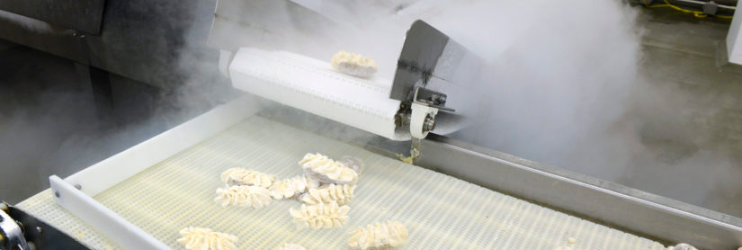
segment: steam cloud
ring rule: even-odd
[[[692,103],[692,97],[677,89],[647,79],[648,72],[639,67],[643,64],[642,31],[637,24],[637,10],[618,0],[582,0],[560,1],[539,0],[517,1],[459,1],[429,0],[425,1],[373,1],[364,3],[375,7],[365,7],[362,1],[340,1],[348,13],[365,13],[353,16],[352,23],[362,31],[345,38],[338,36],[330,50],[348,49],[370,55],[379,61],[381,77],[391,79],[402,41],[401,36],[415,19],[423,19],[486,60],[489,73],[477,89],[487,104],[478,117],[478,123],[452,136],[469,142],[547,164],[594,176],[697,205],[709,207],[738,216],[742,215],[728,200],[738,199],[742,185],[731,176],[742,176],[742,167],[730,158],[712,137],[699,135],[692,120],[694,112],[714,113],[719,107]]]
[[[724,206],[723,199],[738,200],[742,186],[734,177],[742,175],[742,168],[714,146],[710,139],[696,135],[688,113],[679,110],[713,111],[716,107],[708,106],[698,107],[689,102],[689,97],[671,88],[661,87],[647,81],[640,66],[642,62],[641,31],[636,24],[637,12],[620,0],[581,0],[559,1],[544,0],[502,1],[471,0],[465,1],[441,0],[326,0],[326,14],[346,24],[343,29],[329,30],[315,34],[303,34],[315,44],[324,44],[319,48],[307,46],[307,41],[299,40],[287,43],[287,50],[327,60],[338,50],[348,50],[375,58],[379,65],[378,77],[392,80],[405,32],[414,19],[423,19],[485,59],[490,73],[477,89],[488,103],[475,125],[452,136],[480,145],[532,160],[613,181],[698,205]],[[181,89],[168,94],[177,101],[174,108],[191,115],[234,96],[210,83],[218,82],[215,53],[202,51],[194,56],[185,53],[177,66],[196,70]],[[107,144],[123,144],[118,141],[126,136],[104,137],[95,135],[68,138],[59,143],[60,152],[43,158],[43,165],[55,165],[62,158],[82,152],[81,148]],[[203,47],[210,20],[196,20],[197,27],[186,33],[185,47]],[[689,148],[683,155],[667,157],[668,151],[652,142],[665,140]],[[8,146],[22,126],[10,123],[0,135],[0,143]],[[131,133],[148,134],[167,126],[156,123],[133,129]],[[27,119],[18,111],[0,115],[0,119]],[[213,7],[214,1],[202,1],[198,8]],[[69,159],[68,166],[85,160]],[[169,107],[154,113],[167,115]],[[730,214],[742,216],[738,211],[726,210]],[[41,173],[43,179],[52,173]],[[29,119],[45,125],[34,117]],[[710,199],[708,194],[713,194],[718,198]],[[43,26],[30,28],[45,30]],[[104,154],[94,154],[97,159]],[[13,158],[6,154],[3,159]]]

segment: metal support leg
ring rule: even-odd
[[[87,89],[94,102],[97,115],[102,118],[108,117],[114,113],[114,108],[112,88],[108,71],[102,70],[85,65],[80,64],[76,64],[76,69],[83,83],[87,85],[86,89]]]

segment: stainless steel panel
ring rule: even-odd
[[[339,33],[350,28],[336,23],[333,20],[305,7],[290,1],[264,0],[219,0],[217,6],[208,40],[209,47],[233,51],[240,47],[254,47],[267,50],[301,51],[304,55],[320,57],[327,46]]]
[[[106,13],[103,22],[103,32],[98,36],[89,36],[85,39],[90,57],[90,65],[110,72],[165,89],[174,89],[190,79],[195,79],[203,83],[212,82],[218,74],[216,67],[218,60],[218,51],[206,47],[205,43],[216,2],[215,0],[184,0],[180,1],[160,0],[109,0],[106,4]]]
[[[31,249],[49,250],[85,250],[89,249],[71,237],[46,223],[37,219],[34,217],[19,209],[11,206],[8,211],[9,215],[23,226],[25,239],[36,247]]]
[[[0,2],[0,9],[51,23],[91,34],[98,34],[100,32],[105,0],[6,0]]]
[[[24,235],[23,230],[20,223],[18,222],[12,217],[5,212],[5,207],[1,207],[4,209],[0,209],[0,248],[5,249],[28,249],[29,247],[28,243]]]
[[[670,243],[686,242],[704,249],[736,249],[742,245],[742,219],[703,208],[644,192],[595,178],[526,160],[514,156],[439,136],[432,135],[422,141],[418,165],[478,184],[485,187],[544,205],[623,230]]]
[[[405,42],[399,58],[390,96],[391,99],[403,101],[426,102],[419,99],[421,93],[431,91],[444,94],[446,98],[443,104],[432,104],[433,106],[449,112],[439,112],[436,117],[437,129],[433,131],[444,135],[450,133],[461,127],[461,123],[469,122],[469,119],[478,115],[479,97],[475,92],[474,88],[480,82],[481,70],[484,64],[483,60],[438,30],[421,20],[416,20],[406,34]],[[412,100],[417,91],[417,100]],[[425,90],[415,90],[419,87]]]
[[[75,36],[75,31],[58,26],[43,24],[43,22],[10,13],[7,14],[16,16],[11,20],[0,17],[0,39],[4,39],[8,41],[23,45],[43,51],[81,63],[87,64],[87,51],[79,36]],[[34,21],[40,23],[49,28],[43,32],[37,32],[22,25],[19,21]],[[33,24],[27,24],[25,25],[36,26]]]
[[[392,99],[403,101],[408,101],[412,99],[412,91],[416,85],[424,86],[432,75],[440,58],[449,42],[449,37],[434,28],[421,20],[417,20],[412,25],[406,34],[405,41],[399,59],[390,97]]]
[[[6,20],[0,15],[0,38],[54,54],[119,75],[165,89],[174,89],[190,80],[204,83],[211,83],[222,79],[216,68],[219,54],[218,50],[208,48],[205,43],[210,27],[216,0],[184,0],[180,1],[158,0],[110,0],[106,1],[102,32],[98,35],[78,34],[73,30],[35,20],[26,20],[52,29],[37,30],[18,20]]]

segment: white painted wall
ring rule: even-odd
[[[733,19],[726,41],[728,57],[730,62],[733,63],[742,65],[742,37],[740,36],[742,29],[742,11],[735,11]]]

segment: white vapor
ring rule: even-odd
[[[594,176],[697,205],[712,207],[739,216],[738,212],[722,208],[725,199],[736,199],[742,184],[734,179],[742,170],[709,140],[695,135],[689,112],[714,113],[719,107],[694,105],[691,98],[677,89],[660,87],[658,83],[648,80],[643,65],[642,29],[637,23],[638,11],[622,0],[580,0],[558,1],[542,0],[502,1],[471,0],[465,1],[437,0],[405,1],[351,1],[329,0],[322,3],[342,5],[352,18],[341,19],[359,29],[354,32],[337,32],[320,51],[326,60],[336,50],[347,50],[368,55],[379,62],[380,76],[392,80],[404,33],[415,19],[421,19],[429,23],[486,60],[487,74],[475,90],[483,95],[485,109],[477,117],[478,123],[452,136],[469,142],[547,164]],[[669,145],[652,143],[652,140],[669,141],[692,148],[685,154],[666,158]]]

